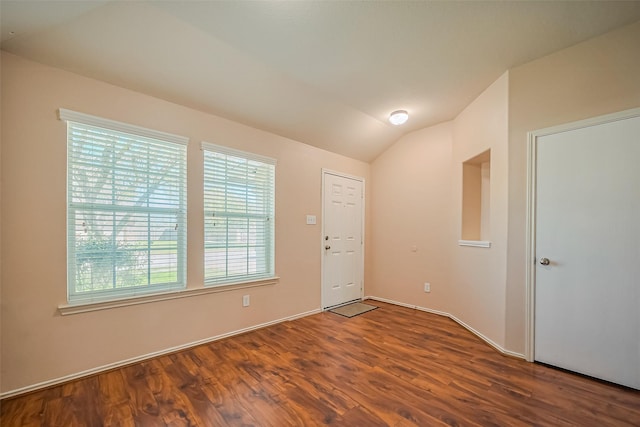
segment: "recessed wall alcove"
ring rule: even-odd
[[[462,190],[462,213],[461,236],[460,245],[467,246],[490,247],[490,194],[491,150],[486,150],[480,154],[469,159],[463,163],[462,171],[463,175]]]

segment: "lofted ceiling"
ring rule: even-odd
[[[27,1],[0,1],[1,49],[26,58],[174,102],[367,162],[372,160],[405,133],[452,119],[506,70],[640,19],[640,1],[227,1]],[[395,127],[386,121],[391,110],[406,109],[411,117],[405,125]]]

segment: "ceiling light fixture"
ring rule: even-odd
[[[399,110],[392,112],[389,117],[389,122],[394,125],[399,125],[403,124],[407,121],[409,116],[408,115],[407,111],[403,110]]]

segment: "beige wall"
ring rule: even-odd
[[[462,174],[463,178],[462,185],[462,211],[461,238],[467,240],[481,240],[482,218],[482,188],[481,165],[464,162],[462,169]]]
[[[498,345],[504,348],[507,231],[508,161],[507,143],[508,127],[508,90],[509,74],[505,73],[488,88],[454,120],[453,135],[452,177],[453,187],[451,215],[455,225],[455,234],[449,239],[452,246],[452,264],[451,279],[456,291],[456,299],[447,311]],[[462,211],[462,165],[465,161],[491,149],[489,205],[489,233],[490,248],[466,247],[458,246],[457,242],[461,237]]]
[[[367,294],[449,313],[509,352],[522,355],[525,350],[525,308],[526,142],[529,131],[640,106],[640,22],[639,22],[512,69],[501,77],[453,121],[407,135],[373,162],[372,167],[372,272]],[[491,249],[459,247],[454,243],[460,237],[462,176],[460,163],[491,147],[490,235]],[[424,294],[421,284],[426,281],[432,281],[432,294]],[[411,245],[417,245],[419,251],[411,252]],[[448,170],[442,166],[449,161]]]
[[[507,164],[507,104],[508,74],[504,74],[460,114],[455,120],[406,135],[372,163],[372,248],[371,263],[372,276],[366,294],[452,314],[499,345],[504,345],[505,286],[506,272]],[[462,220],[462,163],[491,148],[490,233],[492,248],[460,247]],[[431,293],[424,293],[423,282],[431,282]]]
[[[315,309],[320,307],[320,246],[321,226],[304,226],[305,214],[321,215],[321,167],[368,178],[365,277],[365,294],[450,313],[501,347],[517,353],[524,353],[526,133],[532,130],[640,106],[640,22],[516,68],[503,75],[453,121],[408,134],[369,165],[177,105],[23,60],[8,54],[2,53],[1,194],[1,292],[2,392],[92,368]],[[278,285],[61,317],[55,307],[65,301],[65,125],[55,117],[61,107],[191,137],[189,155],[189,287],[201,287],[203,271],[198,259],[202,259],[202,177],[200,139],[277,158],[277,272],[282,278]],[[490,229],[491,249],[460,247],[462,162],[490,148],[491,154]],[[250,292],[252,305],[242,310],[241,295]],[[425,280],[432,284],[431,294],[422,292]]]
[[[369,165],[204,113],[2,53],[2,231],[2,380],[1,391],[6,392],[116,362],[310,311],[320,308],[321,169],[326,168],[369,179]],[[188,288],[199,288],[203,283],[202,154],[198,146],[202,140],[277,158],[276,221],[276,272],[281,278],[279,284],[73,315],[61,317],[57,312],[57,305],[66,303],[66,124],[56,118],[60,107],[189,137],[188,160]],[[320,224],[311,226],[305,224],[305,214],[317,214]],[[251,307],[243,308],[240,301],[243,294],[251,294]]]
[[[506,331],[506,347],[517,352],[524,352],[525,314],[525,277],[526,175],[527,163],[526,154],[527,132],[552,126],[632,108],[640,106],[640,22],[631,25],[526,64],[511,70],[509,88],[509,219]]]
[[[368,268],[371,272],[371,279],[367,283],[366,294],[443,311],[452,304],[455,294],[451,285],[450,275],[452,227],[451,214],[451,193],[452,122],[414,132],[402,138],[373,162],[371,181],[371,264]],[[424,282],[431,282],[432,291],[428,294],[424,293]]]

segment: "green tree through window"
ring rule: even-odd
[[[68,129],[68,292],[70,301],[83,300],[107,299],[184,287],[186,282],[186,140],[175,141],[177,137],[77,113],[61,110],[61,118],[67,117]]]

